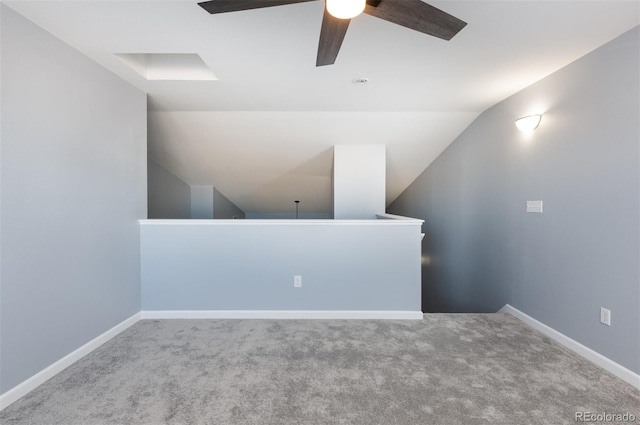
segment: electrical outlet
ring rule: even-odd
[[[298,288],[302,286],[302,276],[300,275],[294,275],[294,287]]]
[[[611,311],[608,309],[601,307],[600,310],[600,322],[608,326],[611,326]]]

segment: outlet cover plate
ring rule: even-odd
[[[543,201],[539,200],[540,201],[527,201],[526,204],[526,210],[527,212],[536,213],[542,213],[543,211]]]
[[[605,325],[610,326],[611,326],[611,312],[610,310],[603,307],[601,307],[600,310],[600,322]]]

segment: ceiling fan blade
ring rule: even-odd
[[[351,19],[339,19],[332,16],[325,8],[324,13],[321,30],[318,49],[316,66],[332,65],[335,61],[348,28]]]
[[[315,0],[211,0],[198,3],[198,4],[207,11],[212,14],[238,11],[255,9],[267,7],[285,5],[306,2]]]
[[[420,0],[383,0],[375,7],[369,4],[365,8],[364,13],[433,36],[446,40],[450,40],[454,36],[463,28],[467,25],[467,23],[455,17]]]

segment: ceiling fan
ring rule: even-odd
[[[321,66],[334,64],[351,19],[363,12],[379,18],[420,32],[446,40],[450,39],[466,26],[465,22],[420,0],[327,0],[320,35],[316,66]],[[254,9],[306,2],[315,0],[211,0],[198,3],[202,8],[212,14]],[[346,10],[341,9],[341,6],[347,6]]]

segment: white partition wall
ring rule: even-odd
[[[141,228],[142,311],[242,311],[336,311],[377,312],[377,318],[381,312],[405,312],[393,318],[421,317],[420,308],[421,280],[420,276],[421,220],[142,220]]]
[[[386,173],[386,145],[335,145],[334,150],[334,174],[333,179],[334,219],[375,219],[377,214],[385,213]]]

